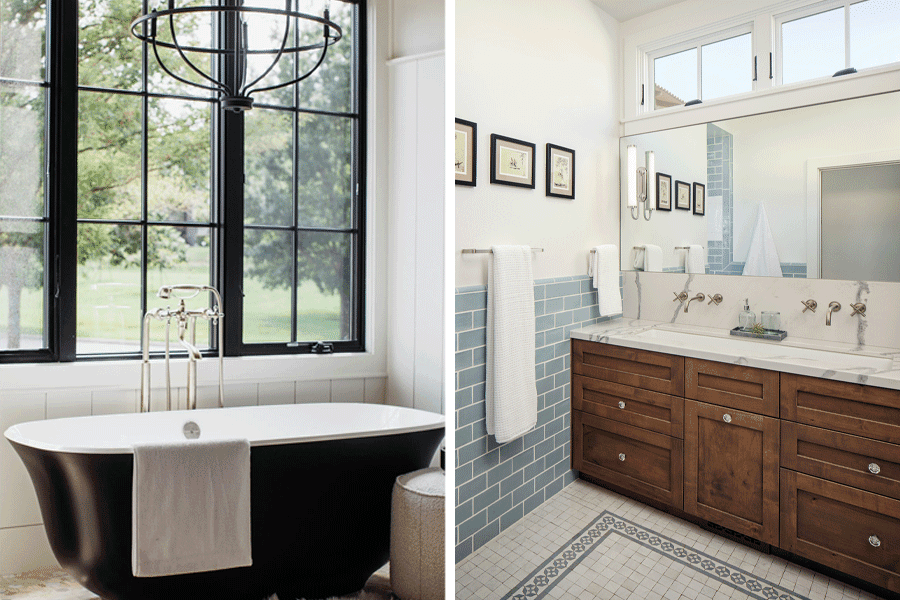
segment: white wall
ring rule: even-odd
[[[543,0],[501,1],[456,0],[456,117],[478,123],[476,187],[456,186],[456,286],[486,284],[486,255],[460,255],[461,248],[487,248],[496,244],[523,244],[546,249],[543,254],[534,254],[535,279],[586,273],[590,247],[603,243],[618,243],[618,145],[617,22],[588,0],[558,0],[551,11]],[[536,144],[536,190],[489,184],[490,134],[496,133]],[[545,155],[547,142],[576,150],[575,201],[545,197]]]
[[[675,251],[673,247],[696,244],[707,247],[707,216],[693,215],[693,182],[707,185],[707,143],[706,126],[698,125],[664,132],[625,137],[620,144],[620,178],[623,183],[621,192],[620,207],[622,216],[621,239],[622,270],[633,270],[634,246],[651,243],[661,247],[664,267],[683,267],[687,251]],[[626,195],[627,146],[633,144],[637,147],[638,166],[646,165],[645,152],[651,149],[654,153],[656,171],[672,177],[672,211],[653,211],[650,221],[646,221],[641,213],[637,220],[632,219]],[[691,211],[675,209],[675,180],[687,182],[691,187]],[[649,184],[656,189],[656,178]]]
[[[392,50],[391,57],[405,57],[443,50],[445,45],[444,32],[444,13],[445,7],[444,0],[391,0],[393,17]]]

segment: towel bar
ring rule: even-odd
[[[690,248],[687,246],[678,246],[674,247],[674,250],[687,250]],[[701,246],[701,248],[704,248],[704,246]]]
[[[488,253],[492,253],[492,249],[477,249],[471,248],[469,249],[462,249],[461,252],[463,254],[473,254]],[[544,248],[530,248],[534,252],[544,252]]]

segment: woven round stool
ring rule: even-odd
[[[445,596],[444,532],[445,480],[444,471],[438,468],[429,468],[398,476],[393,489],[392,500],[390,550],[390,576],[393,593],[403,600],[443,600]]]

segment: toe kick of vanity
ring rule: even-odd
[[[572,467],[586,476],[650,501],[716,524],[900,594],[900,391],[625,347],[572,338]]]

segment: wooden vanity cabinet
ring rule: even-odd
[[[900,391],[627,348],[572,339],[572,468],[645,498],[749,536],[900,594]]]

